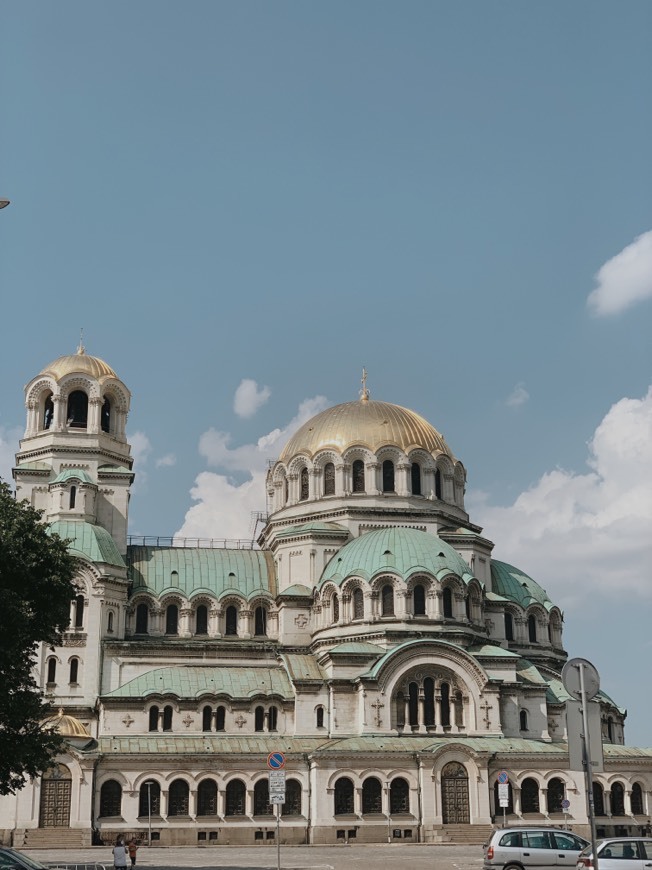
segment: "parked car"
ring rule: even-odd
[[[38,862],[11,848],[5,847],[0,847],[0,870],[48,870],[42,863]]]
[[[604,870],[640,870],[652,868],[652,837],[615,837],[598,840],[597,846],[598,866]],[[579,855],[576,864],[577,870],[587,870],[595,866],[592,847],[588,845]]]
[[[577,864],[578,854],[589,845],[586,840],[569,831],[552,828],[514,827],[495,830],[484,847],[484,870],[529,870],[533,868],[573,867]]]

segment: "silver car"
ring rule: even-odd
[[[553,828],[518,827],[498,829],[494,832],[484,847],[484,870],[528,870],[532,868],[574,867],[577,863],[578,855],[588,844],[586,840],[571,832]]]
[[[618,837],[601,839],[597,844],[598,865],[603,870],[650,870],[652,866],[652,837]],[[576,865],[577,870],[588,870],[595,866],[592,847],[590,845],[579,854]]]

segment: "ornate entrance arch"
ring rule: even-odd
[[[441,779],[442,817],[444,824],[470,824],[469,795],[468,774],[465,768],[461,763],[453,761],[446,764],[442,770]]]
[[[70,771],[64,764],[56,764],[43,774],[41,785],[39,827],[68,827],[70,822],[72,776]]]

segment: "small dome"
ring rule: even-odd
[[[396,574],[406,579],[416,573],[427,573],[437,577],[442,571],[451,572],[466,580],[472,577],[469,566],[454,548],[432,533],[404,527],[388,527],[363,534],[347,544],[330,560],[321,577],[320,585],[328,581],[341,585],[347,577],[354,575],[370,580],[376,575],[385,571]]]
[[[117,378],[116,373],[108,364],[99,358],[86,354],[84,347],[80,345],[76,353],[59,357],[41,371],[40,375],[50,375],[57,381],[70,374],[75,373],[87,374],[97,379],[105,377]]]
[[[384,445],[393,445],[406,452],[415,448],[421,448],[434,455],[445,453],[454,460],[452,452],[439,432],[421,416],[410,410],[397,405],[363,398],[358,401],[341,404],[319,413],[304,424],[287,443],[280,457],[280,462],[286,462],[299,453],[312,457],[321,450],[330,447],[341,453],[353,445],[363,445],[374,453]]]
[[[44,728],[51,731],[55,731],[62,736],[69,737],[83,737],[90,738],[91,736],[86,728],[76,717],[64,714],[63,709],[60,708],[57,714],[44,720],[42,724]]]
[[[506,563],[491,559],[491,571],[492,591],[496,594],[513,601],[525,608],[534,603],[538,603],[548,610],[554,606],[545,590],[535,581],[519,569]]]

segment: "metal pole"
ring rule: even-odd
[[[391,810],[390,793],[390,783],[388,780],[386,783],[387,805],[387,842],[391,844],[391,815],[390,808]]]
[[[584,665],[581,661],[578,665],[579,672],[583,725],[583,759],[585,771],[585,778],[587,794],[588,811],[591,834],[591,840],[594,870],[599,870],[597,851],[597,841],[594,806],[593,784],[590,749],[588,714],[584,675]]]
[[[148,794],[148,848],[152,846],[151,815],[151,782],[147,782]]]
[[[277,851],[277,870],[281,870],[281,860],[280,837],[280,825],[281,805],[276,803],[277,818],[276,816],[276,829]]]

